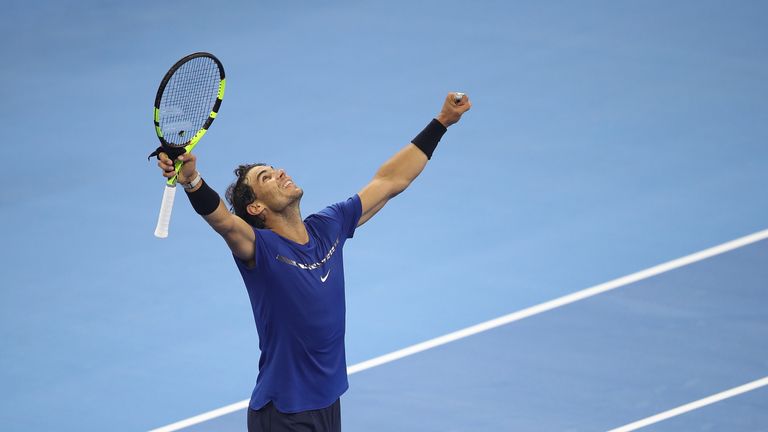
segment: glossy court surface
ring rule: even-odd
[[[465,91],[474,108],[447,133],[422,175],[350,239],[344,250],[347,299],[347,363],[354,368],[373,359],[648,269],[768,229],[768,104],[767,4],[758,1],[540,2],[465,1],[209,2],[196,1],[16,2],[5,4],[0,18],[1,52],[3,143],[0,147],[0,370],[0,430],[149,431],[246,400],[257,378],[258,342],[245,289],[224,243],[202,222],[184,199],[178,199],[167,240],[152,237],[164,184],[155,165],[145,158],[157,145],[151,117],[156,87],[170,64],[187,53],[209,50],[223,61],[227,74],[227,93],[216,122],[195,150],[203,177],[221,194],[239,162],[265,162],[285,169],[305,191],[301,207],[305,216],[357,193],[381,165],[434,117],[447,91]],[[356,369],[341,405],[345,431],[611,430],[766,377],[765,241],[756,242],[374,367]],[[647,430],[764,430],[767,389],[759,387],[651,424]],[[244,430],[243,411],[190,426],[191,430]]]

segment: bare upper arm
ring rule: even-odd
[[[404,147],[382,165],[378,170],[372,181],[359,192],[362,206],[362,214],[357,226],[362,225],[378,212],[389,200],[405,190],[424,168],[428,160],[426,154],[412,143]]]
[[[256,237],[252,227],[242,219],[236,215],[232,215],[235,227],[226,235],[222,235],[233,254],[247,263],[251,267],[254,261]]]
[[[361,201],[362,212],[359,220],[357,226],[361,226],[382,209],[389,200],[404,190],[407,185],[399,185],[395,182],[386,178],[377,176],[358,193]]]
[[[220,234],[227,244],[234,255],[251,265],[254,258],[256,237],[252,226],[239,217],[231,213],[221,201],[215,211],[203,217],[215,231]]]

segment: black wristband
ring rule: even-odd
[[[431,159],[432,155],[440,140],[447,130],[445,126],[434,118],[411,142],[422,151],[426,155],[428,159]]]
[[[219,195],[203,180],[201,186],[196,191],[192,192],[187,191],[187,195],[193,207],[197,213],[203,216],[206,216],[214,212],[218,207],[220,200]]]

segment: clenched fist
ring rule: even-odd
[[[471,102],[466,94],[462,94],[460,98],[457,98],[458,94],[452,92],[447,95],[440,113],[437,117],[437,120],[447,128],[448,127],[458,122],[463,114],[471,108]]]

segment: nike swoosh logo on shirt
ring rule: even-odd
[[[325,276],[321,276],[321,282],[323,282],[324,283],[328,277],[330,273],[330,268],[329,270],[326,274]]]

